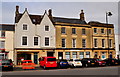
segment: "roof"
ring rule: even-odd
[[[0,24],[0,30],[9,31],[15,31],[15,25],[13,24]]]
[[[59,17],[53,17],[53,20],[51,21],[56,22],[64,23],[77,24],[88,24],[84,21],[82,21],[79,19],[67,18]],[[33,24],[40,24],[40,23],[42,19],[42,16],[44,15],[35,15],[29,14],[29,16]],[[23,14],[20,13],[15,21],[15,23],[18,23]],[[34,22],[34,20],[35,20],[35,21]]]

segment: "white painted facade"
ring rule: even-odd
[[[120,40],[120,35],[118,34],[116,34],[115,37],[115,45],[116,49],[115,47],[116,51],[116,58],[118,54],[120,59],[120,49],[119,51],[120,47],[119,49],[120,42],[119,38]]]

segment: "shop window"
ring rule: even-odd
[[[104,52],[102,52],[102,59],[105,59],[106,57],[106,53]]]
[[[86,58],[90,58],[90,52],[86,52]]]
[[[5,41],[0,41],[0,48],[5,49]]]
[[[84,52],[80,52],[79,55],[81,60],[82,59],[84,58]]]
[[[45,37],[45,46],[49,46],[49,37]]]
[[[97,58],[98,57],[98,53],[96,51],[94,54],[94,58]]]
[[[70,52],[65,52],[65,55],[66,59],[70,59]]]
[[[72,28],[72,34],[76,34],[76,29],[74,28]]]
[[[77,58],[77,52],[72,52],[72,56],[74,60],[75,59]]]

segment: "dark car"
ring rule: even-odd
[[[63,59],[61,60],[57,60],[58,66],[58,68],[68,68],[69,66],[68,62],[66,61],[68,60]]]
[[[83,67],[95,66],[96,64],[95,59],[91,58],[84,58],[83,57],[82,62]]]
[[[107,66],[112,65],[118,65],[119,63],[120,62],[116,59],[112,58],[108,58],[104,60],[106,63],[106,65],[109,65]]]
[[[4,70],[9,71],[7,70],[13,71],[13,64],[11,59],[4,59],[0,60],[0,66],[1,70]]]
[[[96,58],[94,58],[96,63],[96,66],[106,66],[106,62],[100,59]]]

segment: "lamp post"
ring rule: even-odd
[[[108,58],[110,57],[109,53],[110,55],[109,50],[109,32],[108,27],[109,29],[108,24],[108,16],[112,16],[112,13],[110,12],[106,12],[106,19],[107,31],[107,35],[108,47]]]

